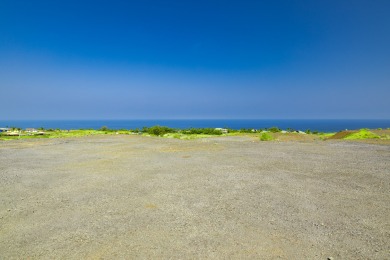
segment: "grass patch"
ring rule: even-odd
[[[131,134],[129,133],[131,132],[122,130],[117,131],[113,131],[91,130],[81,129],[79,130],[60,130],[46,131],[45,134],[40,135],[34,134],[29,134],[23,133],[19,136],[14,136],[0,135],[0,140],[12,140],[23,139],[44,138],[59,138],[78,137],[96,135],[102,135],[107,134],[111,135],[118,134]]]
[[[331,137],[335,135],[337,133],[319,133],[316,135],[318,135],[320,140],[326,140]]]
[[[190,140],[202,138],[205,138],[219,136],[219,135],[200,134],[192,134],[174,133],[169,133],[162,136],[165,138],[174,138],[184,140]]]
[[[28,135],[12,136],[4,135],[0,135],[0,140],[4,140],[5,141],[10,140],[27,139],[45,138],[49,138],[49,135],[45,134],[46,135]]]
[[[380,137],[380,136],[371,132],[366,129],[361,129],[360,131],[356,133],[352,133],[343,138],[346,140],[353,140],[370,139],[379,139]]]
[[[333,136],[335,133],[333,132],[331,133],[321,133],[317,134],[318,136],[326,138]]]

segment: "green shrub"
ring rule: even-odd
[[[228,133],[236,133],[240,131],[238,130],[229,128],[225,128],[228,130]]]
[[[146,130],[147,133],[151,135],[161,136],[167,133],[175,133],[176,131],[177,130],[168,127],[162,126],[154,126],[146,129],[145,128],[142,130]]]
[[[242,128],[238,131],[241,133],[252,133],[253,131],[252,130],[254,129],[248,128]]]
[[[272,127],[267,130],[273,133],[282,132],[280,131],[282,130],[277,127]]]
[[[274,140],[273,136],[271,134],[267,133],[264,133],[260,136],[260,140],[263,141],[269,141]]]

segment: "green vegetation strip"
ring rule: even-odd
[[[307,130],[304,132],[297,131],[289,128],[285,131],[283,131],[277,127],[274,127],[262,129],[243,129],[237,130],[233,129],[211,128],[200,128],[178,129],[161,126],[144,127],[141,129],[122,129],[116,130],[103,126],[99,130],[89,129],[70,130],[48,129],[39,128],[40,132],[30,133],[17,128],[13,128],[12,131],[13,136],[9,135],[11,133],[0,133],[0,140],[30,139],[31,138],[59,138],[78,137],[96,135],[109,135],[120,134],[124,135],[137,134],[147,136],[157,136],[167,138],[173,138],[185,140],[189,140],[201,138],[205,138],[215,136],[227,136],[256,135],[260,133],[259,139],[262,141],[271,141],[276,139],[275,134],[302,134],[315,135],[324,140],[332,137],[336,133],[321,133],[317,131],[313,131]],[[366,129],[361,129],[360,131],[340,136],[340,139],[348,140],[371,139],[390,139],[389,135],[385,135],[380,136]],[[338,135],[344,132],[339,132]]]

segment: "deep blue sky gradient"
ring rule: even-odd
[[[390,1],[201,1],[23,1],[1,0],[0,8],[0,119],[103,119],[170,118],[390,118]]]

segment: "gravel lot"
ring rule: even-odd
[[[390,146],[338,141],[286,142],[262,142],[246,137],[226,137],[199,139],[189,141],[153,137],[119,136],[98,136],[68,139],[36,139],[0,142],[0,259],[49,259],[68,258],[107,259],[128,258],[155,259],[242,259],[328,259],[390,259]]]

